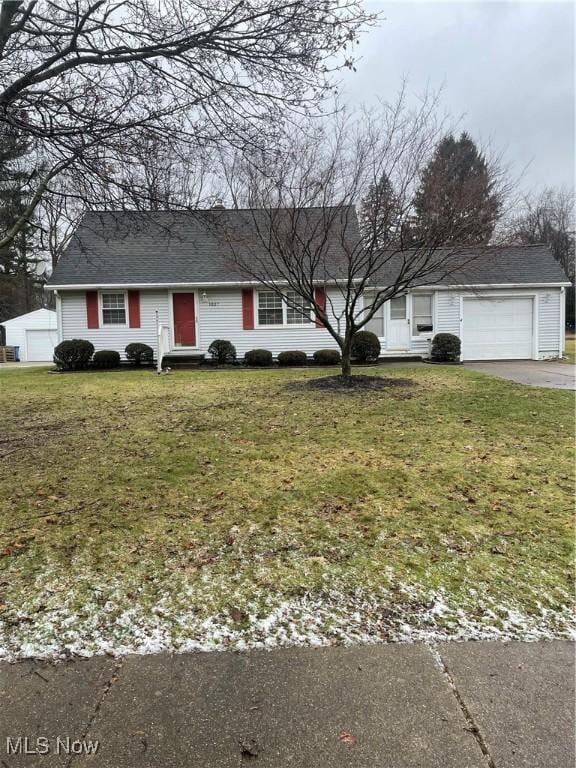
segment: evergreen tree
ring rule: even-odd
[[[481,244],[489,242],[502,209],[502,197],[497,188],[497,181],[485,158],[469,135],[463,132],[458,140],[452,135],[445,136],[438,144],[430,161],[424,170],[414,200],[415,222],[412,228],[412,235],[416,240],[422,239],[439,244]]]
[[[394,192],[393,186],[387,174],[383,173],[378,181],[370,185],[368,191],[361,204],[359,220],[363,237],[368,241],[371,241],[383,247],[396,241],[400,225],[400,209],[399,202]]]
[[[0,250],[0,320],[4,320],[36,308],[42,304],[42,293],[37,269],[38,263],[35,252],[33,225],[28,223],[10,244]],[[25,189],[30,170],[29,166],[30,146],[8,122],[0,122],[0,236],[6,233],[26,208],[26,196]]]

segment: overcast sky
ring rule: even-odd
[[[490,142],[506,156],[516,174],[524,170],[522,188],[536,189],[549,185],[573,186],[575,168],[574,145],[574,5],[567,2],[480,1],[428,2],[381,2],[366,0],[366,7],[381,9],[385,18],[377,28],[367,32],[357,49],[362,57],[355,72],[343,75],[343,97],[347,103],[367,103],[376,98],[393,99],[404,75],[408,78],[408,90],[415,94],[422,93],[428,85],[435,90],[444,85],[442,103],[452,116],[461,117],[458,127],[483,142]]]

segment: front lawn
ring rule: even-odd
[[[412,379],[414,386],[349,394],[286,388],[288,382],[329,373],[325,370],[181,372],[159,377],[147,371],[56,375],[39,368],[0,371],[2,484],[0,523],[0,657],[234,648],[288,644],[458,637],[564,637],[570,630],[569,608],[572,601],[573,393],[525,387],[456,367],[409,366],[362,371]]]

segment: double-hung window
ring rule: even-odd
[[[126,315],[125,296],[124,292],[116,293],[101,293],[102,319],[102,325],[126,325]]]
[[[431,334],[433,331],[433,294],[428,294],[414,293],[412,296],[412,335],[414,336]]]
[[[258,322],[260,326],[271,325],[283,325],[283,304],[281,296],[272,291],[260,291],[258,294]]]
[[[289,303],[286,306],[286,319],[288,325],[301,325],[311,323],[311,307],[310,303],[293,291],[289,291],[286,295]]]
[[[258,291],[257,298],[257,304],[258,326],[298,325],[311,323],[311,305],[294,291],[286,292],[287,301],[283,300],[275,291]]]

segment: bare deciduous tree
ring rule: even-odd
[[[444,129],[444,121],[438,118],[437,99],[427,95],[416,109],[409,109],[403,91],[395,103],[353,117],[340,113],[336,119],[312,131],[309,123],[288,137],[284,143],[270,151],[229,163],[227,178],[233,182],[230,194],[236,207],[249,206],[250,225],[244,235],[224,231],[239,272],[274,292],[292,309],[305,315],[315,314],[342,350],[342,375],[351,375],[351,352],[354,335],[370,321],[385,302],[415,287],[440,283],[456,273],[463,276],[468,268],[471,283],[478,251],[458,244],[468,231],[465,217],[455,216],[430,230],[420,229],[417,239],[412,236],[408,248],[401,235],[413,217],[413,198],[422,174]],[[388,218],[380,214],[377,196],[380,190],[387,200],[393,193],[396,224],[392,229]],[[356,206],[369,197],[370,205],[363,211],[361,232],[358,226]],[[385,176],[390,185],[378,184]],[[318,285],[326,289],[318,297]],[[363,299],[370,293],[369,304]]]
[[[222,140],[239,148],[255,145],[278,129],[280,115],[291,109],[305,109],[317,103],[330,83],[330,66],[338,67],[336,56],[354,42],[361,28],[375,18],[361,9],[358,0],[209,0],[114,0],[79,0],[73,3],[56,0],[0,0],[0,121],[6,122],[34,145],[36,163],[26,186],[27,209],[0,236],[0,248],[11,241],[31,217],[40,201],[63,171],[100,179],[111,165],[121,162],[125,146],[136,145],[143,130],[194,146],[198,152]]]
[[[546,188],[538,194],[524,197],[510,223],[511,237],[517,242],[523,244],[533,244],[544,243],[549,244],[555,258],[562,266],[567,276],[574,282],[575,276],[576,229],[575,224],[575,198],[573,190]]]

